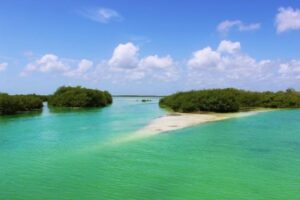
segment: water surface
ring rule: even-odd
[[[0,117],[0,199],[159,199],[165,200],[216,199],[300,199],[300,110],[290,110],[269,112],[242,118],[238,118],[205,124],[151,137],[118,144],[112,143],[119,138],[131,134],[157,117],[162,116],[165,112],[158,107],[157,103],[158,99],[144,104],[136,98],[116,98],[113,105],[103,109],[53,110],[45,107],[42,113],[36,113],[18,116]]]

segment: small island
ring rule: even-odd
[[[48,105],[54,107],[78,107],[76,108],[82,107],[86,108],[87,107],[104,107],[112,103],[112,97],[110,93],[106,91],[103,91],[95,89],[90,89],[78,86],[77,87],[63,86],[59,88],[58,88],[55,93],[48,98]]]
[[[56,92],[52,95],[39,95],[35,94],[23,95],[11,95],[4,93],[0,93],[0,115],[10,115],[34,111],[41,111],[43,107],[43,102],[48,102],[48,105],[52,107],[77,107],[75,108],[84,107],[82,108],[91,107],[104,107],[112,103],[112,95],[108,92],[95,89],[88,89],[80,86],[74,87],[70,87],[62,86],[56,90]]]
[[[234,88],[228,88],[224,89],[211,89],[195,91],[183,92],[179,92],[165,97],[161,99],[159,103],[161,107],[169,109],[176,112],[190,113],[199,112],[210,112],[223,113],[236,112],[256,109],[257,108],[300,108],[300,92],[298,92],[293,89],[287,89],[286,91],[270,92],[271,91],[263,92],[256,92],[236,89]]]
[[[11,95],[4,93],[0,93],[0,115],[10,115],[20,113],[22,112],[37,111],[41,110],[43,106],[43,100],[47,97],[38,95],[33,94],[27,95]]]
[[[256,92],[236,89],[234,88],[228,88],[224,89],[209,89],[196,91],[180,92],[161,98],[159,103],[160,107],[164,108],[170,111],[167,115],[154,119],[146,126],[129,137],[123,139],[122,141],[135,140],[161,133],[164,133],[200,124],[234,118],[244,117],[263,112],[272,111],[278,108],[300,108],[300,92],[298,92],[293,89],[287,89],[286,91],[270,92],[271,91],[263,92]]]

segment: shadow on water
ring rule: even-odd
[[[17,113],[18,114],[0,116],[0,123],[8,122],[9,121],[19,119],[35,118],[36,117],[46,116],[50,114],[65,114],[72,113],[72,114],[76,113],[80,114],[81,113],[93,113],[100,112],[105,109],[109,108],[112,105],[106,106],[108,107],[96,108],[66,108],[60,107],[60,108],[48,106],[46,102],[45,104],[44,102],[43,107],[41,110],[37,110],[25,112]]]
[[[49,106],[48,109],[50,113],[57,114],[72,113],[81,113],[85,112],[83,113],[90,112],[98,112],[106,108],[70,108],[58,107],[60,108],[56,107],[53,107]]]
[[[20,113],[11,115],[0,116],[0,123],[21,118],[27,118],[38,117],[42,115],[43,110],[34,110],[36,111],[24,112]]]

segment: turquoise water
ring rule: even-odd
[[[112,106],[102,109],[75,110],[71,111],[63,110],[48,110],[46,106],[42,113],[36,113],[28,115],[4,117],[0,117],[0,199],[125,199],[159,199],[163,200],[216,199],[300,199],[300,110],[288,110],[263,113],[247,117],[209,123],[147,138],[117,144],[112,141],[130,134],[144,126],[152,119],[166,113],[157,106],[157,99],[149,103],[142,103],[134,98],[116,98]]]

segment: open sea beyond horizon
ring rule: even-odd
[[[300,198],[300,109],[265,112],[249,116],[208,123],[136,140],[121,142],[115,142],[120,138],[130,135],[147,125],[151,120],[164,115],[166,111],[159,108],[158,103],[159,98],[152,98],[151,102],[141,103],[141,97],[115,97],[113,105],[100,109],[49,109],[45,103],[43,112],[10,116],[0,117],[0,199],[25,199],[36,200],[61,199],[146,200],[150,199],[161,200],[214,200],[219,199],[234,200],[249,199],[296,200]]]

